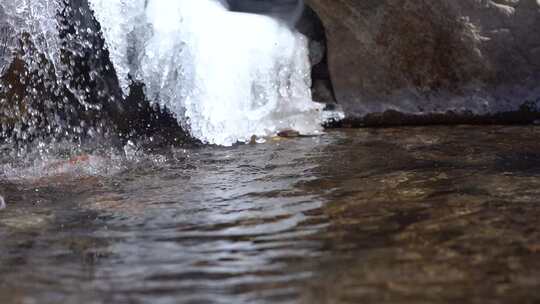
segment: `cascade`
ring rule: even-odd
[[[222,145],[229,145],[239,142],[248,142],[253,135],[261,137],[270,136],[284,129],[294,129],[304,134],[317,134],[321,132],[322,117],[320,105],[312,101],[310,87],[310,66],[306,38],[279,20],[260,15],[230,12],[226,3],[216,0],[181,0],[175,1],[141,0],[128,1],[118,0],[90,0],[90,4],[101,25],[109,51],[123,90],[127,95],[131,81],[143,83],[147,97],[172,111],[182,125],[193,136],[206,143]]]
[[[290,22],[268,16],[236,12],[229,9],[227,2],[222,0],[185,0],[171,1],[149,0],[92,0],[68,3],[60,0],[0,0],[0,77],[9,72],[15,65],[15,57],[24,63],[24,67],[10,73],[18,80],[6,83],[0,78],[0,102],[2,106],[0,116],[0,131],[8,138],[7,130],[23,141],[36,134],[74,134],[78,136],[100,132],[107,120],[118,119],[118,111],[103,111],[102,107],[112,103],[118,103],[121,92],[127,97],[133,84],[142,84],[148,99],[173,113],[179,124],[193,136],[205,143],[224,145],[250,141],[254,135],[260,138],[274,135],[283,130],[293,129],[307,135],[322,133],[323,114],[321,105],[312,101],[308,39],[292,28]],[[114,90],[106,53],[110,57],[121,91]],[[124,101],[120,107],[138,107]],[[106,45],[101,45],[99,26]],[[12,120],[15,115],[21,122]]]

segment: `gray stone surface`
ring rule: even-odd
[[[525,103],[531,105],[540,102],[540,0],[403,0],[307,0],[308,4],[317,12],[325,25],[329,51],[329,66],[337,100],[342,104],[349,118],[358,119],[372,113],[379,113],[390,110],[411,114],[427,114],[452,112],[486,115],[517,110]]]

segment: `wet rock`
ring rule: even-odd
[[[537,0],[495,1],[407,0],[403,1],[379,0],[346,0],[342,1],[324,0],[306,0],[323,21],[328,41],[329,68],[336,97],[351,120],[362,121],[370,114],[380,117],[376,124],[386,124],[387,120],[383,113],[392,110],[407,116],[399,121],[392,120],[390,124],[427,123],[436,123],[450,111],[450,122],[459,119],[468,121],[479,116],[488,116],[498,122],[527,104],[527,110],[515,117],[519,122],[531,122],[539,117],[525,113],[536,112],[540,99],[540,64],[538,54],[540,47],[540,5]],[[433,114],[441,115],[426,122],[422,117]],[[497,112],[505,112],[509,115],[493,116]],[[374,124],[368,119],[366,124]]]
[[[328,63],[327,40],[324,26],[318,15],[309,7],[306,7],[301,17],[296,26],[297,30],[307,37],[310,40],[309,45],[310,59],[312,67],[311,75],[312,81],[312,97],[314,101],[328,104],[337,102],[336,101],[334,94],[331,76],[329,70]]]
[[[102,37],[100,25],[95,19],[86,0],[77,0],[68,2],[58,14],[58,24],[62,61],[62,66],[55,66],[49,59],[34,43],[35,38],[25,34],[10,39],[17,41],[10,54],[1,47],[3,40],[7,37],[0,21],[0,56],[14,57],[0,74],[0,139],[10,139],[16,142],[28,143],[28,141],[54,138],[81,141],[90,138],[94,140],[99,137],[110,139],[118,146],[129,140],[149,141],[142,144],[149,147],[169,143],[177,144],[187,142],[189,138],[169,112],[156,106],[151,105],[144,95],[140,84],[134,84],[128,97],[123,96]]]
[[[298,131],[294,130],[283,130],[277,133],[278,137],[290,138],[295,137],[299,137],[300,135],[300,133]]]
[[[114,129],[110,122],[109,116],[114,107],[111,101],[119,96],[119,90],[114,91],[115,77],[113,71],[107,71],[107,54],[94,50],[104,46],[97,30],[99,26],[91,16],[89,9],[82,1],[75,1],[58,12],[58,32],[53,34],[57,36],[59,50],[54,49],[49,55],[45,53],[45,49],[41,48],[36,38],[24,28],[12,39],[16,42],[8,56],[14,58],[0,77],[0,100],[1,104],[0,119],[0,137],[26,142],[42,138],[58,137],[72,139],[79,139],[91,134],[104,134]],[[61,56],[62,60],[56,63],[53,59],[57,56]]]

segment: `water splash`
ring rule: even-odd
[[[107,69],[107,60],[104,53],[97,22],[93,18],[86,1],[40,0],[11,0],[0,2],[0,138],[23,144],[37,139],[64,138],[79,139],[109,132],[108,123],[110,117],[104,110],[119,93],[115,93],[114,87]]]
[[[63,2],[42,0],[10,0],[0,2],[0,29],[1,33],[0,56],[0,75],[8,68],[14,58],[13,54],[18,50],[21,37],[25,35],[39,51],[51,62],[56,66],[61,66],[60,52],[61,46],[61,42],[59,32],[59,27],[58,12],[66,6]]]
[[[316,134],[322,131],[321,106],[311,101],[310,65],[306,38],[275,19],[263,16],[230,12],[220,0],[182,0],[171,2],[152,0],[123,1],[119,0],[90,0],[90,4],[102,26],[110,53],[125,95],[130,83],[130,79],[144,83],[147,96],[172,111],[183,126],[195,137],[207,143],[225,145],[249,141],[252,136],[271,136],[283,129],[295,129],[304,134]]]
[[[132,83],[144,84],[146,97],[173,112],[178,122],[193,136],[207,143],[225,145],[249,141],[253,135],[260,137],[271,136],[284,129],[294,129],[304,134],[321,133],[321,106],[311,101],[310,67],[306,38],[293,30],[282,21],[265,16],[230,12],[223,1],[213,0],[164,2],[155,0],[113,1],[14,0],[0,2],[0,138],[23,143],[55,137],[80,140],[84,138],[106,137],[112,133],[121,137],[135,132],[137,115],[126,117],[126,110],[141,107],[127,98]],[[109,56],[115,68],[109,65]],[[108,42],[105,48],[103,38]]]

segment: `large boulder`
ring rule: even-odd
[[[343,107],[349,119],[364,121],[375,113],[398,112],[417,117],[434,114],[440,119],[442,113],[451,113],[451,117],[467,116],[471,117],[490,116],[496,113],[525,112],[534,112],[540,100],[540,0],[358,0],[307,0],[307,4],[317,12],[325,26],[328,42],[329,67],[337,100]],[[380,115],[390,123],[399,122],[399,115]],[[534,119],[535,115],[513,115],[513,120]],[[385,124],[384,119],[378,121]]]

